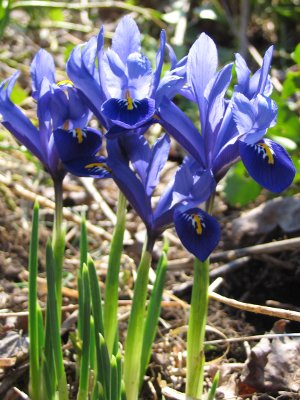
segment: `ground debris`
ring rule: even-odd
[[[234,242],[239,243],[242,237],[247,235],[250,236],[267,234],[273,231],[276,227],[280,227],[284,233],[292,233],[300,230],[300,196],[298,195],[284,198],[282,197],[276,198],[268,201],[251,210],[247,211],[233,221],[231,228],[234,233]]]
[[[240,378],[240,392],[246,391],[253,392],[261,391],[274,392],[285,390],[296,392],[300,390],[300,340],[288,337],[272,339],[264,338],[252,349],[246,362]]]

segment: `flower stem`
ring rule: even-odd
[[[106,280],[106,287],[104,301],[104,329],[105,339],[110,357],[111,356],[116,336],[117,326],[118,291],[119,287],[119,277],[121,254],[122,256],[123,243],[126,215],[126,210],[127,202],[125,197],[120,191],[119,195],[117,213],[117,219],[110,250],[107,275]]]
[[[208,300],[209,274],[209,260],[202,262],[195,258],[194,267],[194,282],[192,292],[192,296],[189,321],[187,339],[187,374],[186,395],[195,398],[201,398],[203,390],[204,364],[205,364],[204,343],[206,320],[207,320]]]
[[[155,241],[148,237],[148,239],[144,247],[137,273],[137,278],[135,284],[131,311],[129,319],[125,344],[124,367],[124,379],[126,395],[126,400],[137,400],[139,389],[139,383],[141,364],[141,359],[144,330],[144,321],[147,292],[148,278],[152,255],[152,251]]]
[[[205,333],[208,309],[208,302],[209,298],[208,294],[209,286],[209,258],[203,262],[196,258],[194,262],[194,281],[193,286],[189,320],[187,338],[187,372],[186,395],[196,399],[201,399],[203,392],[204,369],[205,359],[204,345]],[[214,200],[214,193],[206,203],[206,211],[211,214]]]
[[[29,264],[29,327],[30,349],[30,391],[32,400],[38,400],[40,397],[40,391],[41,387],[40,382],[40,375],[41,371],[40,366],[41,357],[40,357],[39,334],[39,320],[38,322],[39,314],[38,310],[37,287],[38,261],[38,234],[39,212],[39,207],[37,203],[35,203],[33,213],[32,229],[30,245]]]
[[[56,297],[58,313],[60,317],[60,313],[62,301],[62,274],[64,254],[65,242],[65,235],[64,231],[62,227],[63,215],[63,189],[62,187],[63,179],[54,179],[55,206],[55,213],[53,233],[53,252],[55,263],[55,279]]]

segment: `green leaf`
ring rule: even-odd
[[[49,18],[53,21],[64,21],[64,15],[63,10],[57,8],[55,9],[49,9],[48,14]]]
[[[167,256],[168,245],[166,241],[164,245],[164,250],[159,260],[157,270],[156,277],[153,289],[150,297],[150,301],[148,307],[145,322],[144,333],[141,358],[140,385],[143,383],[144,375],[146,371],[151,355],[152,345],[154,341],[157,330],[159,318],[161,307],[161,303],[165,281],[166,274],[168,261]]]
[[[11,94],[11,101],[16,104],[18,105],[22,103],[28,96],[27,92],[17,83],[19,82],[17,82],[14,87]]]
[[[224,192],[226,201],[232,206],[242,206],[246,205],[257,198],[261,191],[261,186],[256,183],[252,178],[247,175],[244,165],[240,162],[233,168],[232,168],[225,179],[224,188]]]
[[[293,53],[292,52],[292,57],[298,65],[299,67],[300,65],[300,42],[296,47]]]
[[[296,150],[297,148],[297,143],[294,141],[286,137],[274,135],[270,135],[271,139],[275,141],[281,145],[287,150],[289,151]]]
[[[292,160],[296,169],[296,174],[293,182],[296,183],[296,182],[300,182],[300,160],[298,156],[298,155],[296,156],[292,156]]]

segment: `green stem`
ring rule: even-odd
[[[62,188],[63,179],[54,179],[55,206],[55,213],[53,235],[53,251],[55,263],[55,280],[56,296],[58,315],[60,316],[61,312],[62,296],[62,273],[64,256],[65,240],[65,235],[64,231],[62,227],[63,215],[63,186]]]
[[[144,330],[144,321],[147,292],[148,278],[152,255],[152,251],[155,241],[148,237],[147,243],[145,245],[137,273],[137,278],[135,284],[131,311],[129,319],[127,333],[125,343],[124,366],[124,379],[126,395],[127,400],[137,400],[138,396],[141,365],[141,359]]]
[[[90,302],[91,304],[90,293],[89,281],[88,270],[85,263],[82,268],[82,286],[83,308],[82,335],[82,351],[80,368],[80,372],[79,389],[78,393],[77,400],[86,400],[88,397],[89,375],[90,349]]]
[[[205,359],[204,344],[206,323],[207,319],[208,308],[209,270],[209,258],[203,262],[196,258],[194,264],[194,281],[193,285],[187,339],[187,372],[186,395],[196,399],[201,399],[203,392],[204,369]],[[206,210],[209,214],[212,212],[214,197],[214,193],[207,202],[206,205]]]
[[[209,271],[209,260],[202,262],[195,258],[194,267],[194,282],[193,286],[189,321],[187,339],[187,374],[186,395],[195,398],[201,398],[203,390],[204,364],[205,364],[204,344],[205,330],[207,317],[208,303]]]
[[[127,202],[125,197],[120,191],[119,195],[117,213],[117,219],[110,250],[107,275],[106,280],[106,287],[104,299],[104,312],[103,310],[105,340],[106,342],[109,354],[111,357],[116,336],[117,326],[118,293],[119,285],[119,277],[121,254],[122,256],[123,243],[126,215],[126,208]]]
[[[30,391],[32,400],[39,400],[40,396],[40,362],[39,329],[39,319],[37,293],[37,284],[38,262],[38,234],[39,212],[39,207],[37,203],[35,203],[33,211],[32,228],[29,259],[29,328],[30,350]]]
[[[59,318],[56,301],[55,274],[55,265],[53,253],[51,244],[48,241],[46,248],[46,268],[48,291],[48,296],[47,309],[49,318],[50,319],[46,322],[50,324],[51,338],[51,343],[53,348],[53,352],[56,374],[58,382],[58,386],[59,400],[67,400],[68,398],[67,384],[66,377],[64,369],[62,347],[61,343],[60,330]]]

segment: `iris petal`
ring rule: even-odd
[[[190,87],[192,87],[199,107],[200,113],[201,129],[205,132],[206,103],[204,96],[204,92],[207,85],[210,80],[215,74],[218,63],[218,58],[216,46],[212,39],[203,32],[191,48],[188,55],[187,68],[187,81]]]
[[[110,168],[106,164],[107,159],[104,157],[100,157],[95,156],[91,157],[83,157],[70,161],[64,163],[65,168],[71,173],[77,176],[86,177],[99,178],[97,179],[107,178],[111,178],[111,172]]]
[[[55,82],[55,67],[53,58],[45,49],[40,49],[35,56],[31,64],[30,69],[32,80],[32,97],[36,100],[38,99],[42,80],[46,77],[51,84]]]
[[[38,130],[22,112],[10,99],[10,95],[14,85],[19,75],[17,71],[13,76],[1,83],[0,88],[0,114],[2,117],[2,123],[6,128],[9,131],[26,147],[38,158],[47,166],[47,155],[42,151],[40,137]]]
[[[154,96],[156,91],[159,84],[160,79],[163,65],[165,49],[166,45],[166,34],[164,30],[162,30],[160,36],[160,47],[156,55],[156,69],[153,75],[152,92],[150,97]],[[176,55],[175,58],[176,60]]]
[[[144,222],[148,228],[152,225],[152,220],[151,199],[146,194],[142,183],[128,165],[128,161],[122,150],[119,139],[107,141],[107,149],[109,157],[108,165],[112,170],[114,180],[129,202]]]
[[[148,120],[152,117],[155,111],[155,102],[153,99],[149,99],[145,98],[141,100],[132,99],[132,105],[125,99],[121,99],[113,98],[106,101],[102,106],[101,110],[106,117],[111,120],[115,124],[128,129],[138,127]]]
[[[268,139],[264,139],[252,145],[247,144],[243,141],[239,141],[239,145],[241,158],[245,166],[251,177],[264,187],[272,192],[279,193],[288,187],[293,181],[295,174],[295,168],[288,154],[284,148],[278,144]]]
[[[112,40],[112,48],[119,56],[125,65],[125,63],[129,55],[134,52],[140,52],[140,33],[137,25],[133,19],[129,15],[122,18],[117,27]]]
[[[174,218],[175,228],[179,238],[186,249],[203,262],[206,260],[217,245],[220,239],[221,231],[220,227],[216,219],[198,208],[193,208],[182,212],[180,209],[176,209],[174,213]]]
[[[169,134],[171,134],[178,142],[180,144],[198,161],[200,165],[204,166],[206,163],[203,146],[203,138],[198,131],[189,118],[173,103],[169,99],[165,98],[161,104],[160,103],[159,114],[161,119],[159,121]]]
[[[61,159],[64,163],[68,162],[77,158],[93,156],[98,152],[101,146],[102,142],[102,137],[101,133],[94,129],[90,128],[84,129],[78,129],[68,130],[58,129],[54,131],[54,137],[55,143]]]

